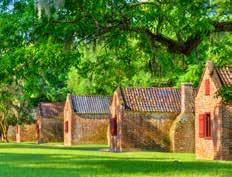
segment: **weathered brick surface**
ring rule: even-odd
[[[221,146],[221,118],[219,118],[221,113],[220,114],[220,109],[217,105],[222,101],[220,99],[215,97],[219,82],[217,80],[217,75],[213,70],[212,66],[210,66],[210,68],[207,67],[203,76],[201,84],[200,84],[197,96],[195,100],[195,110],[196,108],[195,116],[196,114],[195,121],[195,129],[196,155],[198,159],[214,159],[217,157],[215,156],[220,156]],[[212,132],[214,132],[213,134],[213,138],[209,139],[199,137],[199,115],[204,113],[208,111],[211,115],[211,120],[213,123],[213,127]],[[205,88],[204,81],[209,78],[210,84],[210,95],[208,96],[205,95]],[[217,110],[214,109],[217,108]]]
[[[202,82],[200,84],[197,96],[195,100],[195,132],[196,154],[197,159],[224,159],[226,160],[231,159],[231,152],[229,151],[231,144],[231,108],[223,106],[222,101],[220,97],[216,97],[216,92],[221,86],[220,81],[214,67],[212,63],[208,63],[205,70],[204,74],[202,78]],[[209,112],[211,116],[212,128],[212,138],[199,138],[199,115],[208,112]],[[205,86],[204,81],[209,78],[210,84],[210,95],[205,95]]]
[[[192,113],[183,113],[185,114],[180,114],[174,121],[170,130],[171,149],[171,151],[176,152],[194,152],[195,148],[195,141],[194,136],[195,138],[194,123],[194,114]]]
[[[42,143],[49,142],[62,142],[63,140],[63,119],[59,117],[60,118],[38,118],[36,123],[35,123],[28,125],[23,125],[19,126],[19,129],[17,134],[16,131],[16,126],[10,126],[8,130],[8,137],[10,141],[25,142],[38,142]],[[38,125],[35,124],[39,124],[39,126]],[[39,131],[38,128],[38,126],[39,127]]]
[[[121,129],[122,133],[122,137],[121,141],[123,149],[134,148],[151,149],[165,151],[169,151],[170,148],[169,131],[173,121],[176,117],[178,113],[177,114],[171,113],[143,113],[129,112],[125,112],[123,117],[122,120],[122,125]]]
[[[222,112],[223,117],[222,122],[222,159],[228,160],[232,160],[232,106],[230,105],[223,105]]]
[[[15,126],[10,126],[8,130],[8,134],[7,134],[9,142],[10,141],[16,141],[16,130]]]
[[[37,140],[37,137],[36,124],[34,124],[26,125],[28,124],[19,126],[19,134],[16,133],[16,126],[10,126],[8,130],[8,137],[9,141],[26,142],[33,142]],[[17,136],[17,140],[16,138]]]
[[[170,130],[171,150],[171,151],[176,152],[194,152],[195,146],[195,141],[194,136],[195,138],[194,121],[194,101],[193,101],[195,96],[193,90],[192,84],[188,83],[184,83],[181,87],[181,112],[174,121]]]
[[[39,140],[37,140],[41,143],[50,142],[62,142],[64,137],[63,134],[63,121],[62,117],[54,117],[52,118],[39,118],[37,122],[39,125],[39,136],[38,134]]]
[[[31,124],[29,125],[24,125],[20,126],[20,138],[21,142],[25,142],[28,141],[33,142],[37,140],[37,137],[36,124]]]
[[[44,102],[42,102],[38,104],[37,111],[37,115],[36,119],[37,123],[37,139],[39,143],[54,142],[62,142],[63,140],[63,129],[64,109],[64,103],[62,102],[48,102],[50,103]]]
[[[71,127],[72,135],[72,144],[107,144],[107,132],[109,124],[109,116],[107,115],[90,115],[86,114],[84,115],[74,115],[72,118],[72,129]]]
[[[64,112],[64,126],[67,121],[68,123],[68,132],[65,132],[64,130],[64,145],[69,146],[73,145],[72,144],[72,131],[70,131],[71,129],[72,122],[72,118],[74,115],[74,114],[72,110],[72,104],[70,96],[68,95],[65,103]]]
[[[111,107],[110,106],[111,111],[111,116],[112,118],[116,118],[117,122],[117,136],[111,136],[111,133],[110,136],[110,150],[116,152],[121,152],[123,150],[122,141],[123,133],[122,129],[123,123],[124,110],[122,96],[119,88],[114,92]],[[125,135],[124,136],[125,138]]]

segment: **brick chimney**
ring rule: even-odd
[[[183,83],[181,87],[181,112],[176,118],[172,124],[170,131],[170,135],[171,149],[174,152],[194,152],[195,143],[194,138],[195,133],[194,132],[194,102],[193,91],[193,87],[191,83]]]
[[[192,113],[194,112],[193,108],[194,110],[194,103],[193,92],[193,88],[192,83],[183,83],[181,87],[181,113]]]

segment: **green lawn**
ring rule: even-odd
[[[151,176],[160,177],[158,176],[167,177],[175,176],[179,177],[183,176],[200,177],[210,176],[211,177],[217,176],[222,177],[232,177],[232,162],[218,161],[203,161],[195,160],[194,154],[185,154],[153,152],[132,152],[116,153],[104,152],[103,149],[107,147],[103,145],[85,145],[68,148],[58,144],[42,145],[24,143],[22,144],[0,144],[0,177],[75,177],[82,176],[101,176],[108,177],[117,176],[122,177],[126,176],[135,177]]]

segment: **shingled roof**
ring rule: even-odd
[[[63,112],[64,107],[64,103],[56,102],[58,103],[47,103],[41,102],[40,104],[39,102],[38,109],[38,115],[45,118],[49,118],[57,116]]]
[[[71,96],[72,103],[74,112],[79,113],[100,114],[106,114],[110,112],[109,109],[109,108],[111,101],[111,97],[105,96]]]
[[[151,88],[128,88],[120,89],[122,94],[123,99],[125,108],[126,109],[134,111],[147,112],[180,112],[181,110],[181,93],[180,89],[172,88],[157,88],[153,87]]]
[[[228,86],[232,86],[232,68],[227,66],[226,66],[222,68],[216,68],[216,70],[222,84],[223,85]]]

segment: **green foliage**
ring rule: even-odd
[[[219,35],[215,35],[211,42],[213,44],[209,46],[209,51],[208,49],[209,54],[209,58],[210,58],[220,67],[222,67],[226,65],[228,66],[232,66],[232,38],[231,34],[217,34]]]
[[[71,92],[72,93],[78,95],[85,95],[90,93],[91,88],[90,81],[87,79],[83,78],[78,74],[78,70],[76,68],[72,67],[69,72],[68,75],[67,82],[67,86]]]
[[[224,103],[232,104],[232,87],[230,86],[224,86],[217,92],[217,96],[221,96]]]
[[[198,86],[199,82],[202,72],[203,68],[204,70],[204,65],[202,66],[203,65],[198,65],[194,64],[196,65],[189,65],[188,70],[187,68],[186,73],[180,76],[177,82],[177,85],[180,86],[182,82],[183,83],[186,82],[190,82],[196,87]]]
[[[20,88],[17,85],[13,84],[10,86],[5,84],[1,84],[0,91],[0,131],[3,135],[3,139],[8,142],[7,135],[7,131],[10,125],[22,124],[27,123],[31,123],[33,120],[31,109],[31,107],[27,100],[25,100]]]
[[[67,86],[70,91],[75,94],[94,94],[111,95],[114,89],[119,86],[149,86],[153,83],[152,75],[146,68],[147,63],[146,62],[145,53],[135,49],[136,45],[136,41],[131,41],[126,48],[118,48],[118,50],[111,49],[107,47],[103,47],[103,44],[98,44],[98,46],[94,48],[90,45],[85,44],[81,50],[81,56],[80,61],[76,68],[71,68],[71,69],[68,75]]]
[[[7,142],[7,130],[10,125],[30,123],[33,122],[34,114],[33,108],[37,105],[39,101],[63,101],[67,92],[65,82],[69,68],[77,63],[80,56],[78,50],[71,51],[65,49],[63,41],[56,39],[54,39],[52,35],[43,35],[52,31],[49,27],[52,25],[45,25],[46,21],[42,20],[39,20],[34,12],[34,1],[28,0],[14,2],[14,6],[8,5],[6,0],[0,6],[0,59],[0,83],[1,87],[0,92],[0,131],[4,134],[4,138]]]
[[[9,96],[9,103],[17,100],[17,105],[23,105],[17,111],[21,118],[19,123],[25,122],[24,117],[32,113],[27,111],[42,101],[64,101],[68,92],[85,95],[90,94],[110,95],[119,86],[125,87],[130,86],[146,87],[157,86],[178,86],[183,82],[191,82],[197,86],[206,60],[211,59],[221,66],[232,64],[232,36],[230,32],[212,33],[215,28],[214,22],[231,22],[231,3],[227,1],[221,1],[195,0],[190,2],[184,0],[162,1],[140,1],[136,0],[130,1],[125,0],[111,1],[102,0],[98,1],[79,1],[67,0],[51,1],[39,0],[35,6],[35,0],[27,0],[13,1],[5,0],[0,2],[0,81],[6,89],[7,93],[14,96]],[[180,50],[190,47],[195,45],[187,54]],[[11,109],[2,101],[3,107],[2,111]],[[186,46],[186,40],[190,42]],[[27,110],[22,110],[23,106]]]

